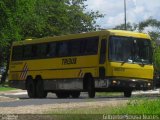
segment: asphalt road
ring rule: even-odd
[[[0,107],[13,107],[24,106],[33,105],[37,105],[52,104],[63,103],[84,102],[104,101],[108,101],[123,100],[127,100],[132,98],[124,98],[124,97],[120,95],[121,96],[116,96],[108,97],[110,96],[105,97],[101,97],[97,96],[96,97],[92,99],[88,98],[88,97],[87,93],[81,93],[81,96],[80,97],[75,99],[71,98],[63,99],[58,99],[55,94],[49,93],[47,97],[48,98],[42,99],[29,99],[27,95],[28,94],[24,94],[20,95],[22,94],[14,95],[16,94],[11,95],[13,94],[5,95],[1,95],[2,97],[6,97],[11,98],[16,100],[8,102],[3,101],[5,102],[0,102]]]
[[[131,98],[127,98],[123,97],[123,93],[122,95],[108,96],[103,97],[99,96],[96,96],[96,97],[92,99],[88,98],[88,97],[87,93],[81,93],[81,95],[80,97],[75,99],[71,98],[63,99],[58,99],[55,94],[51,93],[48,94],[47,98],[43,99],[29,99],[28,96],[25,91],[23,92],[12,93],[4,94],[0,94],[1,97],[6,97],[14,99],[14,100],[5,102],[7,101],[0,102],[0,107],[16,107],[20,106],[37,105],[53,104],[64,103],[68,103],[85,102],[104,101],[127,100],[133,99],[133,98],[138,96],[139,97],[146,97],[152,99],[156,97],[158,97],[157,91],[156,93],[155,91],[151,93],[149,92],[146,94],[138,92],[139,93],[133,93],[132,97]]]

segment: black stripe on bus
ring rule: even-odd
[[[68,68],[56,69],[45,69],[33,70],[27,70],[30,71],[37,71],[50,70],[68,70],[79,69],[83,69],[92,68],[96,68],[96,66],[92,66],[94,67],[86,67],[74,68]],[[21,71],[9,71],[12,72],[23,72]],[[97,66],[97,68],[98,68],[98,67]]]

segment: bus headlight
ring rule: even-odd
[[[148,83],[148,86],[151,86],[151,83]]]
[[[117,81],[113,80],[112,82],[113,84],[117,84]]]
[[[133,79],[131,80],[134,82],[137,80]]]
[[[112,85],[119,85],[120,83],[120,81],[113,80],[112,83]]]

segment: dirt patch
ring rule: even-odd
[[[70,103],[54,104],[40,105],[36,106],[32,105],[33,106],[28,106],[12,107],[0,107],[0,109],[3,109],[3,111],[0,111],[0,114],[18,114],[16,113],[21,114],[47,114],[49,110],[50,111],[55,111],[53,110],[57,111],[59,109],[66,109],[83,108],[97,108],[107,106],[118,106],[127,105],[125,104],[129,101],[127,100],[116,100],[112,101],[104,101],[90,102],[86,102],[74,103]]]
[[[3,95],[9,93],[16,93],[21,92],[25,92],[26,90],[17,89],[15,90],[4,91],[0,91],[0,95]]]
[[[17,100],[18,99],[8,97],[2,96],[0,96],[0,105],[2,101],[3,102],[9,102]]]
[[[9,102],[14,101],[19,99],[17,98],[6,97],[5,95],[14,93],[23,92],[25,91],[23,90],[18,89],[16,90],[2,91],[0,91],[0,102],[1,102]],[[1,104],[2,104],[3,103],[1,103]]]
[[[96,108],[108,106],[118,106],[127,105],[125,104],[129,101],[127,100],[118,100],[114,99],[116,100],[106,101],[91,101],[75,103],[67,103],[51,104],[35,105],[24,106],[14,107],[0,107],[1,111],[0,110],[0,114],[46,114],[50,111],[56,111],[60,109],[67,110],[67,109],[90,108]],[[0,104],[3,104],[3,102],[8,102],[17,100],[19,99],[13,98],[11,98],[3,96],[3,95],[12,93],[25,92],[24,90],[11,90],[13,91],[1,92],[0,93]]]

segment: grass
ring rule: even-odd
[[[17,90],[14,88],[8,87],[8,85],[0,85],[0,92],[3,91]]]
[[[57,109],[55,112],[55,110],[50,113],[54,117],[60,118],[62,120],[82,120],[80,119],[88,120],[103,119],[103,115],[109,115],[113,114],[120,115],[127,115],[125,114],[131,115],[135,114],[140,115],[155,115],[160,113],[160,99],[156,99],[138,98],[134,98],[128,102],[125,106],[105,107],[107,106],[96,108],[83,108],[65,109]]]
[[[119,96],[123,96],[123,93],[121,92],[98,92],[97,91],[96,96],[100,97],[104,97],[109,96],[107,97]]]
[[[98,108],[79,108],[65,109],[58,109],[51,112],[51,114],[67,114],[65,115],[70,114],[103,114],[110,113],[110,109],[113,109],[110,107],[102,107]]]
[[[142,99],[137,99],[129,101],[125,107],[120,107],[112,110],[112,113],[115,114],[159,114],[160,112],[160,99],[152,99],[152,100],[141,98]]]

